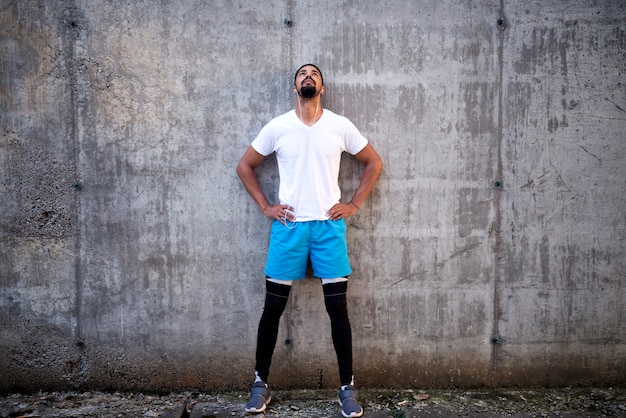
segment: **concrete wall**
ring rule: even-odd
[[[323,69],[327,86],[326,107],[351,118],[380,153],[387,167],[369,200],[349,222],[349,240],[354,270],[349,293],[358,384],[368,386],[433,386],[623,384],[626,373],[626,209],[626,7],[622,1],[359,1],[122,1],[1,0],[0,5],[0,353],[0,390],[84,388],[160,390],[247,387],[252,377],[255,337],[264,291],[263,269],[270,226],[236,179],[234,165],[261,127],[272,117],[293,107],[292,76],[299,64],[314,61]],[[319,282],[309,279],[294,288],[281,328],[271,380],[278,387],[335,387],[338,377]],[[347,197],[354,191],[361,167],[347,156],[340,176]],[[269,159],[258,172],[269,196],[276,193],[275,162]]]

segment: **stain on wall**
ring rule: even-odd
[[[250,199],[234,173],[237,160],[269,119],[294,107],[293,72],[303,62],[317,62],[323,70],[327,89],[325,107],[350,118],[381,154],[386,169],[366,203],[347,224],[353,270],[349,291],[358,384],[388,387],[619,384],[626,373],[624,260],[626,231],[624,142],[626,11],[619,2],[548,1],[514,2],[500,1],[434,2],[386,1],[318,2],[314,13],[306,4],[285,0],[131,3],[25,0],[0,3],[0,339],[1,390],[74,388],[156,390],[247,388],[253,375],[255,335],[262,304],[269,223]],[[336,387],[336,364],[319,282],[310,277],[294,289],[281,326],[271,379],[275,387]],[[352,157],[343,156],[340,180],[345,198],[355,191],[362,168]],[[273,157],[258,167],[259,180],[270,199],[276,199],[278,177]]]

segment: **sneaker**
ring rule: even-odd
[[[359,404],[357,400],[357,391],[353,385],[346,385],[341,388],[339,392],[339,402],[342,408],[342,415],[347,418],[357,417],[361,417],[363,414],[363,410]]]
[[[252,386],[250,394],[251,394],[251,398],[244,408],[247,413],[259,413],[265,411],[266,407],[271,401],[271,395],[267,385],[261,381],[256,381]]]

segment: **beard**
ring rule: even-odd
[[[300,94],[303,98],[307,99],[312,98],[316,95],[317,91],[316,92],[316,87],[312,85],[309,85],[301,87]]]

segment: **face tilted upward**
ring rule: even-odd
[[[318,68],[312,65],[305,65],[299,69],[296,74],[294,83],[294,87],[299,95],[304,98],[312,98],[319,94],[323,91],[323,79],[321,73]]]

